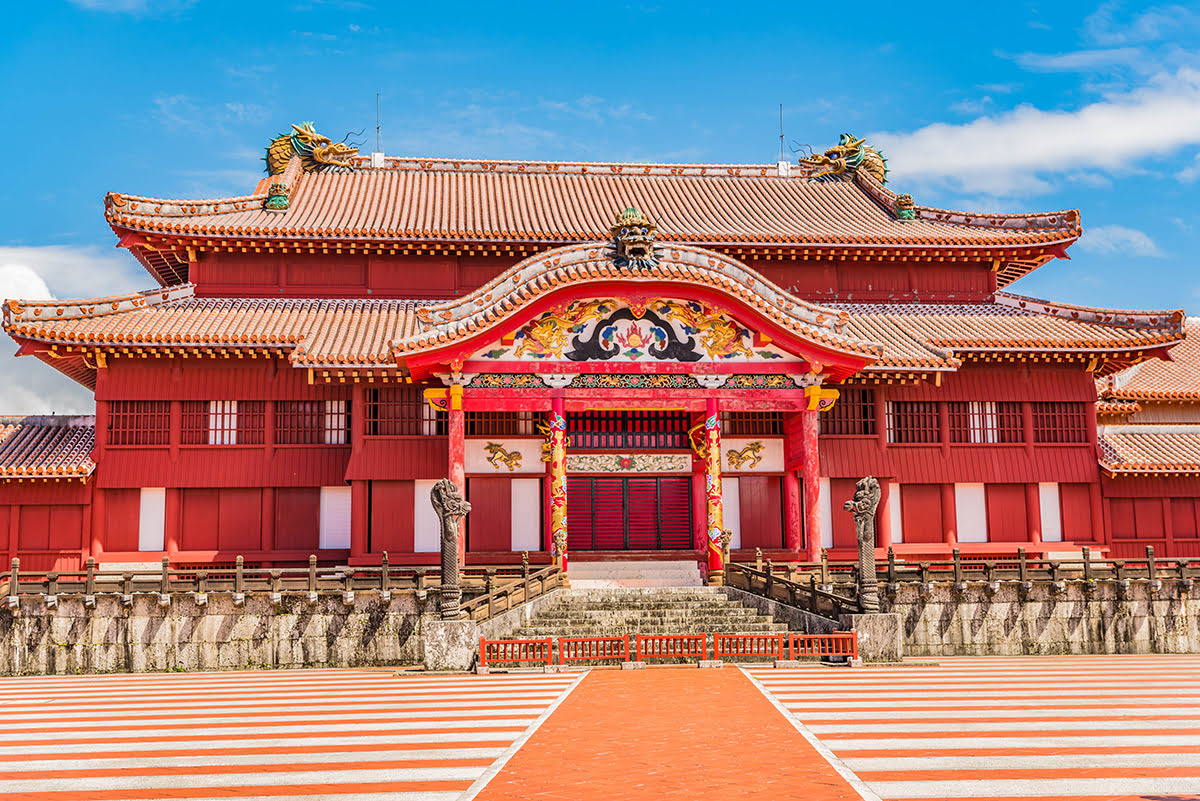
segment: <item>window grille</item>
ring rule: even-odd
[[[632,449],[655,450],[688,448],[687,434],[691,416],[685,411],[588,411],[567,413],[567,433],[571,440],[571,447],[581,449]]]
[[[888,401],[886,409],[888,443],[900,444],[936,443],[940,440],[937,403],[929,401]]]
[[[405,386],[368,389],[366,395],[366,436],[377,436],[447,435],[447,413],[434,410],[424,399],[422,386]]]
[[[872,388],[841,388],[840,397],[833,407],[820,415],[821,433],[827,435],[850,436],[868,436],[876,434],[875,413],[875,393]]]
[[[512,436],[535,435],[537,431],[535,425],[540,418],[535,412],[527,411],[517,412],[465,412],[465,436]]]
[[[187,401],[183,403],[182,418],[181,443],[185,445],[260,445],[264,443],[265,418],[265,401],[230,401]]]
[[[113,401],[109,403],[108,445],[127,445],[142,446],[169,445],[170,417],[170,401]]]
[[[275,443],[283,445],[310,444],[343,445],[348,443],[350,426],[349,403],[345,400],[309,400],[305,401],[281,401],[276,403],[275,426]]]
[[[723,435],[734,436],[783,436],[783,415],[778,412],[721,412],[721,427]]]
[[[967,402],[950,402],[948,406],[951,442],[980,444],[995,443],[1020,443],[1023,439],[1020,402],[971,401]]]
[[[1088,437],[1088,404],[1076,402],[1033,402],[1032,407],[1034,441],[1038,443],[1069,443],[1086,442]]]

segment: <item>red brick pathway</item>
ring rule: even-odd
[[[578,801],[618,801],[625,799],[767,798],[860,801],[860,797],[738,669],[701,670],[693,667],[663,667],[637,671],[593,670],[479,794],[476,801],[523,799]]]

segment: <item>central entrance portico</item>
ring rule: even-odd
[[[589,243],[547,251],[529,259],[468,296],[418,310],[422,331],[392,345],[398,362],[414,382],[436,376],[446,388],[426,391],[431,406],[448,414],[451,480],[465,481],[469,462],[472,475],[543,474],[544,545],[565,563],[567,550],[698,550],[713,581],[720,581],[725,547],[753,547],[769,531],[782,542],[761,544],[817,554],[819,548],[818,413],[837,399],[835,385],[877,358],[881,348],[844,334],[845,314],[800,302],[736,260],[713,251],[673,244],[640,247],[653,241],[653,225],[635,210],[622,213],[608,249]],[[463,415],[515,414],[537,419],[526,436],[466,436]]]

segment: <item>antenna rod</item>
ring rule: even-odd
[[[779,107],[780,119],[780,152],[779,161],[785,161],[784,150],[784,139],[783,116],[783,107],[781,102]]]
[[[377,124],[376,128],[377,132],[377,139],[376,152],[382,152],[380,127],[380,94],[378,90],[376,99],[377,101]]]

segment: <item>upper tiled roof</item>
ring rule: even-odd
[[[1171,361],[1154,360],[1141,363],[1098,382],[1098,393],[1103,400],[1200,400],[1200,318],[1187,318],[1184,327],[1188,337],[1170,351]]]
[[[995,303],[963,304],[868,304],[830,303],[826,306],[850,313],[847,332],[857,337],[884,344],[884,357],[868,369],[951,369],[958,364],[954,354],[979,351],[1120,352],[1159,347],[1178,341],[1182,337],[1181,311],[1130,312],[1067,306],[998,292]]]
[[[1200,473],[1200,427],[1175,425],[1141,425],[1106,426],[1100,435],[1101,467],[1112,473]]]
[[[918,206],[915,221],[897,221],[892,204],[896,196],[861,171],[852,181],[835,178],[808,179],[796,164],[782,177],[776,165],[675,165],[471,161],[467,160],[388,159],[385,166],[303,173],[294,169],[274,179],[263,179],[252,194],[221,199],[167,200],[110,193],[106,198],[106,218],[115,227],[148,232],[242,239],[312,239],[570,243],[604,238],[615,211],[634,205],[654,219],[663,238],[689,244],[840,245],[919,245],[930,248],[1038,248],[1071,243],[1081,233],[1077,210],[1031,215],[972,214]],[[271,180],[290,184],[290,207],[284,212],[263,209]]]
[[[0,480],[24,478],[73,478],[90,476],[96,465],[89,456],[94,446],[95,417],[55,416],[29,416],[12,418],[0,418],[0,432],[7,432],[0,436]]]

